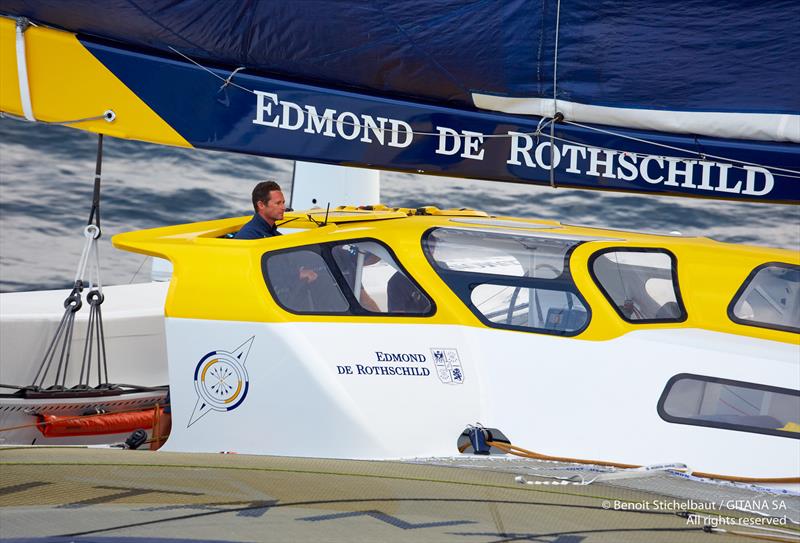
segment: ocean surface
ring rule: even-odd
[[[71,287],[84,241],[83,231],[91,207],[97,136],[66,127],[29,123],[3,118],[0,122],[0,292]],[[705,236],[721,241],[779,247],[800,251],[800,207],[597,192],[384,172],[381,178],[381,200],[391,206],[471,207],[491,213],[558,220],[567,223]],[[116,233],[146,228],[251,214],[250,192],[256,181],[274,177],[289,195],[294,165],[292,161],[216,152],[183,149],[105,138],[101,211],[101,242],[102,276],[104,285],[148,281],[150,260],[142,256],[113,249],[109,239]]]

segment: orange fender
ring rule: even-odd
[[[154,418],[163,414],[163,408],[159,408],[157,416],[155,409],[132,412],[99,414],[95,415],[73,416],[39,415],[37,427],[44,437],[64,437],[114,434],[132,432],[138,429],[149,429],[153,427]]]

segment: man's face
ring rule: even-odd
[[[266,203],[262,201],[257,202],[259,214],[268,224],[272,225],[277,221],[282,220],[284,216],[285,206],[285,199],[282,191],[274,190],[269,192],[269,199]]]

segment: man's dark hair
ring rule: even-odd
[[[252,192],[252,201],[254,209],[258,211],[257,204],[260,200],[266,205],[270,198],[270,191],[281,191],[281,187],[274,181],[269,180],[258,183],[254,188]]]

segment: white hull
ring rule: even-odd
[[[774,436],[668,423],[658,416],[656,404],[667,380],[679,373],[709,375],[798,389],[797,346],[701,330],[642,330],[602,343],[454,325],[318,323],[255,323],[167,318],[162,315],[167,283],[107,287],[104,314],[111,381],[152,386],[169,383],[173,420],[165,450],[191,452],[235,451],[243,453],[365,459],[451,456],[456,454],[456,439],[466,426],[477,422],[500,429],[517,445],[550,455],[642,465],[679,461],[698,471],[749,477],[777,477],[800,473],[800,441]],[[0,383],[30,384],[60,315],[55,311],[67,291],[3,294]],[[230,353],[244,344],[245,389],[234,409],[205,406],[198,384],[198,363],[211,352]],[[463,377],[461,384],[440,380],[432,353],[435,348],[456,351]],[[88,438],[36,438],[39,444],[119,442],[125,435]],[[19,425],[32,412],[0,407],[0,427]],[[3,433],[3,443],[30,443],[37,430],[29,428],[27,433]],[[81,355],[83,330],[77,324],[72,353]],[[77,408],[62,405],[55,414],[75,414]],[[76,362],[67,381],[77,378]],[[386,362],[396,355],[407,359]]]
[[[549,455],[642,465],[681,461],[697,471],[753,477],[770,477],[800,472],[800,444],[798,440],[705,427],[671,424],[660,418],[655,407],[667,381],[677,373],[724,375],[730,379],[754,380],[753,367],[760,367],[758,382],[800,388],[795,346],[699,330],[655,330],[635,332],[610,341],[594,342],[526,334],[459,326],[304,323],[267,324],[167,319],[173,427],[167,450],[217,452],[222,447],[239,452],[342,458],[394,458],[454,455],[456,439],[465,427],[476,422],[501,429],[514,444]],[[198,361],[209,351],[235,348],[250,337],[254,338],[246,363],[250,390],[245,400],[235,411],[207,413],[190,424],[198,399],[193,373]],[[437,378],[430,350],[438,348],[457,348],[464,376],[463,384],[445,384]],[[430,375],[358,375],[358,365],[428,368]],[[426,362],[380,362],[376,353],[425,353]],[[351,366],[354,374],[342,374],[340,367]]]

